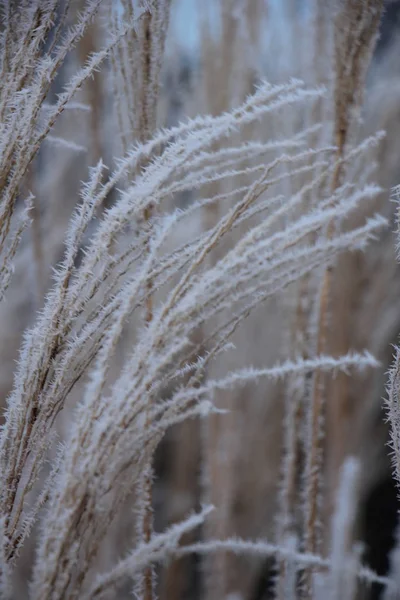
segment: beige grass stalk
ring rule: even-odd
[[[277,540],[291,539],[292,535],[299,536],[302,530],[303,523],[299,523],[298,507],[301,502],[301,476],[305,463],[305,450],[302,432],[305,419],[305,399],[309,390],[310,374],[288,380],[285,392],[285,412],[283,437],[282,478],[279,497]],[[319,0],[314,0],[312,16],[308,24],[308,32],[312,40],[306,58],[306,63],[311,65],[315,84],[328,86],[326,68],[330,55],[330,21],[332,9]],[[299,282],[296,290],[295,307],[289,343],[293,355],[300,356],[306,361],[310,355],[310,330],[311,299],[313,279],[312,274],[307,274]],[[285,600],[286,586],[289,565],[284,557],[279,563],[276,587],[276,597]],[[311,109],[310,122],[316,124],[323,121],[328,102],[326,97],[320,97],[314,102]],[[326,177],[322,177],[317,189],[311,188],[305,198],[302,209],[307,211],[318,202],[319,195],[322,194]],[[317,130],[311,137],[311,144],[317,146],[320,142],[322,130]]]
[[[168,28],[170,5],[170,0],[158,3],[153,1],[144,11],[139,21],[137,33],[132,31],[128,39],[128,60],[124,66],[121,53],[119,67],[121,71],[120,75],[125,90],[131,89],[134,94],[133,103],[127,106],[128,116],[128,121],[134,119],[134,138],[143,144],[149,140],[157,125],[157,110],[159,90],[160,74],[166,34]],[[152,489],[153,471],[150,459],[143,472],[143,480],[141,484],[142,503],[139,528],[143,543],[150,543],[153,533],[153,524]],[[150,277],[146,285],[146,295],[144,316],[145,326],[149,327],[153,319],[153,283]],[[154,572],[152,566],[147,566],[143,574],[143,592],[144,600],[152,600],[154,593]],[[146,229],[151,228],[151,221],[154,215],[154,206],[149,202],[143,212],[143,218]],[[147,387],[148,408],[145,427],[150,428],[152,424],[152,418],[150,412],[152,404],[150,387]],[[131,1],[122,3],[129,17],[133,18]],[[142,160],[136,167],[136,176],[147,165]],[[149,254],[148,242],[145,242],[145,252]],[[128,99],[121,98],[118,103],[120,104]]]
[[[202,109],[214,115],[230,109],[233,95],[233,75],[236,74],[234,52],[237,41],[238,27],[234,12],[235,0],[220,0],[213,9],[220,16],[222,29],[220,38],[216,41],[210,33],[211,25],[207,9],[207,1],[198,0],[197,7],[200,16],[201,56],[202,66],[199,86],[202,97]],[[232,421],[224,415],[215,414],[202,424],[200,442],[201,446],[200,450],[202,466],[202,501],[214,503],[219,509],[206,523],[205,537],[217,534],[221,538],[226,537],[230,524],[227,519],[230,487],[230,465],[228,461],[220,461],[222,441]],[[222,552],[211,558],[205,556],[202,570],[204,579],[203,598],[218,598],[226,595],[228,560],[226,553]],[[205,232],[215,226],[221,215],[221,203],[214,203],[203,208],[202,225]],[[206,187],[206,195],[211,197],[221,192],[225,182],[216,182]],[[210,266],[216,263],[218,250],[214,249],[208,258]],[[199,335],[204,339],[204,332],[200,330]],[[214,150],[218,151],[218,144],[214,144]]]
[[[230,110],[234,105],[244,101],[254,85],[255,62],[261,58],[260,18],[262,14],[262,3],[258,0],[222,0],[208,5],[212,7],[211,19],[207,11],[207,2],[198,0],[198,12],[200,16],[201,50],[202,69],[199,84],[199,95],[202,99],[201,109],[214,114]],[[203,502],[211,502],[219,508],[206,522],[205,536],[217,535],[223,539],[237,529],[237,517],[235,513],[235,497],[237,493],[239,449],[232,442],[241,436],[239,422],[244,418],[241,403],[242,393],[235,395],[219,392],[216,404],[221,407],[229,406],[229,413],[224,415],[214,414],[202,425],[201,447],[203,475]],[[215,557],[205,557],[203,571],[205,579],[203,593],[206,598],[217,598],[238,592],[237,581],[240,577],[240,571],[235,563],[236,559],[225,552],[218,552]],[[202,227],[206,231],[215,226],[228,203],[222,201],[205,206],[202,215]],[[216,182],[206,187],[205,193],[211,196],[225,193],[231,188],[240,189],[247,180],[242,174],[231,181]],[[249,126],[231,140],[231,145],[255,138],[253,126]],[[221,19],[221,34],[214,38],[211,33],[213,25],[212,19]],[[221,248],[214,248],[208,259],[209,264],[214,265],[221,254]],[[231,203],[240,199],[240,194],[232,195]],[[213,149],[217,151],[221,144],[216,144]]]
[[[331,182],[331,191],[334,192],[339,186],[344,176],[344,152],[354,117],[353,112],[358,109],[361,103],[367,69],[376,42],[383,5],[383,0],[342,0],[335,21],[334,42],[334,69],[335,73],[334,90],[334,141],[336,145],[336,163]],[[306,468],[306,483],[305,548],[307,552],[318,552],[320,547],[320,537],[318,533],[320,482],[322,471],[322,439],[321,422],[325,411],[324,406],[326,392],[323,373],[317,370],[314,375],[312,387],[309,421],[309,447]],[[329,267],[325,270],[319,295],[318,322],[317,353],[327,351],[330,316],[330,298],[334,274],[333,268]],[[333,219],[328,225],[326,235],[330,240],[335,232],[336,223]],[[342,415],[340,409],[337,418],[338,435],[333,438],[339,440]],[[305,584],[309,591],[311,587],[310,571]]]
[[[35,175],[35,165],[34,163],[30,165],[27,173],[25,185],[28,193],[32,194],[31,216],[32,222],[31,226],[32,252],[35,269],[36,301],[36,307],[40,307],[45,289],[45,272],[41,222],[40,205],[39,199],[36,196],[37,193]]]
[[[143,144],[148,141],[156,128],[160,77],[166,34],[169,22],[170,0],[160,2],[140,3],[139,8],[142,12],[138,21],[137,31],[131,30],[127,36],[125,46],[121,45],[117,47],[111,58],[116,104],[116,114],[124,152],[126,152],[128,145],[135,141]],[[143,543],[149,543],[153,533],[152,486],[153,472],[151,460],[144,470],[141,485],[141,505],[138,527],[139,535]],[[153,282],[149,277],[146,286],[146,297],[144,309],[144,321],[147,328],[153,320]],[[150,566],[143,571],[142,589],[145,600],[151,600],[154,595],[154,569]],[[154,213],[154,206],[148,202],[143,212],[144,228],[149,229]],[[146,167],[146,160],[140,160],[134,171],[128,172],[128,180],[140,176],[141,171]],[[130,0],[124,0],[122,4],[124,12],[131,21],[134,17],[133,7]],[[151,392],[148,387],[148,409],[145,425],[146,429],[152,427],[150,411],[152,407]],[[119,26],[114,6],[110,3],[110,15],[115,29]],[[146,241],[144,251],[149,256],[149,245]],[[131,130],[131,136],[127,131]]]
[[[152,48],[152,35],[151,24],[153,16],[151,12],[145,12],[142,18],[143,36],[143,41],[141,57],[141,62],[142,84],[141,90],[142,98],[141,104],[142,110],[139,119],[139,140],[143,143],[148,139],[150,132],[150,127],[155,128],[155,118],[151,120],[149,96],[151,92],[156,92],[152,88],[151,68]],[[143,508],[144,512],[142,526],[142,538],[145,543],[150,543],[153,533],[153,527],[152,486],[153,472],[151,463],[146,466],[143,476],[143,496],[144,504]],[[153,319],[153,287],[152,280],[148,279],[146,287],[147,291],[147,296],[145,304],[145,321],[147,327]],[[152,600],[154,594],[153,585],[154,575],[152,566],[148,566],[144,571],[144,600]],[[148,227],[154,212],[152,205],[148,205],[145,209],[143,214],[146,227]],[[145,427],[150,429],[151,423],[151,419],[150,412],[147,410]],[[147,393],[149,394],[148,407],[150,410],[150,387],[147,387]],[[149,250],[147,245],[146,251],[148,254]]]
[[[97,72],[86,82],[85,90],[90,108],[89,120],[90,140],[90,164],[96,164],[104,155],[102,139],[102,119],[104,116],[102,113],[102,80]],[[81,64],[84,64],[88,57],[97,51],[98,31],[98,23],[94,21],[78,46],[78,51]]]

